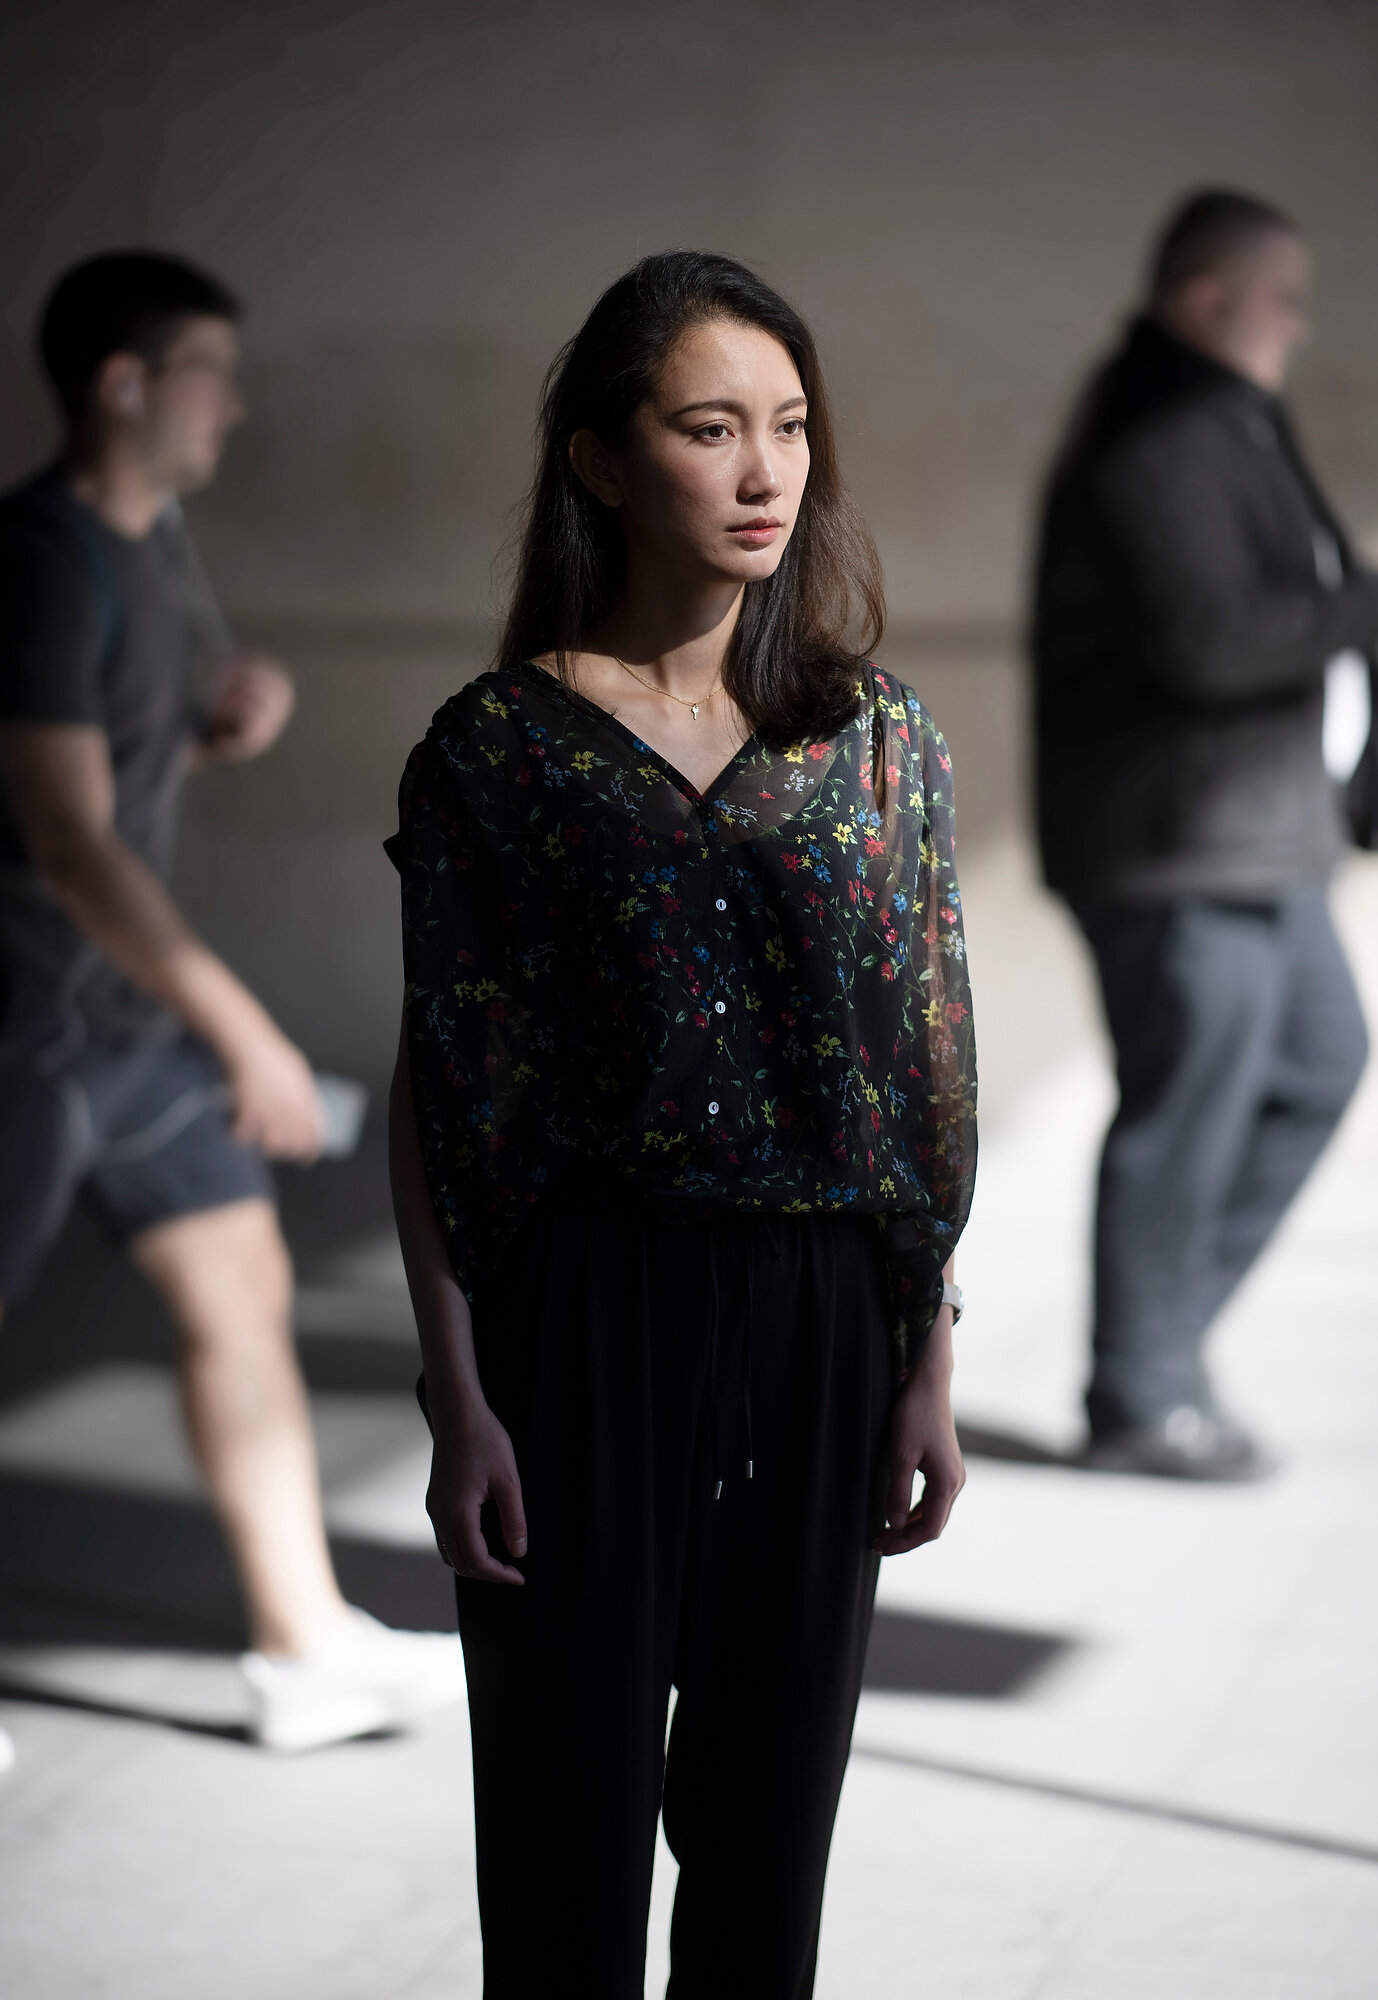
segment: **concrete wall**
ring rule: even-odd
[[[572,3],[339,5],[327,0],[107,5],[11,3],[1,28],[0,475],[16,474],[51,445],[51,419],[27,355],[29,328],[47,283],[72,258],[113,244],[154,241],[223,270],[248,298],[250,424],[193,516],[208,563],[242,633],[281,645],[302,672],[303,709],[289,741],[257,771],[204,780],[188,820],[182,886],[200,918],[319,1059],[375,1075],[386,1065],[397,1003],[392,882],[379,850],[402,757],[442,695],[481,660],[502,579],[493,567],[527,471],[532,402],[542,369],[601,287],[638,253],[677,242],[723,248],[757,264],[812,316],[834,373],[848,470],[880,537],[896,623],[886,659],[919,683],[955,741],[969,842],[1018,820],[1020,792],[1019,684],[1014,649],[1031,491],[1079,370],[1112,332],[1133,292],[1145,234],[1175,194],[1206,177],[1251,185],[1294,208],[1319,251],[1318,337],[1298,378],[1297,403],[1319,463],[1352,519],[1378,523],[1378,375],[1371,352],[1378,300],[1378,8],[1331,2],[1175,5],[697,4],[604,10]]]

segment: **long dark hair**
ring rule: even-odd
[[[722,319],[761,329],[778,339],[791,355],[808,401],[809,474],[791,539],[773,576],[749,583],[724,666],[724,685],[754,728],[785,740],[834,732],[858,712],[860,670],[882,635],[885,609],[879,557],[869,531],[840,478],[830,411],[815,343],[804,321],[780,295],[747,268],[723,256],[690,250],[646,256],[605,292],[547,372],[540,403],[536,475],[526,503],[515,585],[496,664],[504,670],[541,655],[552,655],[566,682],[580,644],[612,608],[623,580],[624,548],[617,514],[587,491],[569,463],[568,442],[585,427],[609,450],[621,447],[631,415],[653,391],[659,369],[678,338],[697,325]]]

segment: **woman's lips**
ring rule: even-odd
[[[781,530],[782,523],[773,517],[759,519],[728,531],[735,538],[754,546],[767,546]]]

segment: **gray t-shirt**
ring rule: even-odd
[[[60,475],[48,471],[0,501],[0,718],[23,721],[96,725],[108,736],[115,783],[115,825],[124,842],[166,882],[172,867],[186,742],[195,730],[191,697],[192,637],[186,610],[183,534],[176,516],[164,517],[143,540],[133,541],[109,529],[74,497]],[[0,787],[0,1052],[28,1045],[75,1016],[96,1034],[120,1039],[160,1030],[166,1018],[153,1001],[133,987],[79,932],[37,881]]]

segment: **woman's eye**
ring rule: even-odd
[[[729,435],[729,427],[724,423],[719,422],[699,427],[694,434],[712,441],[719,441]]]
[[[806,420],[802,418],[788,420],[780,426],[781,433],[792,438],[802,437],[806,430]]]

